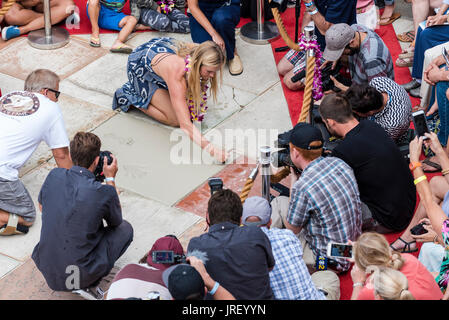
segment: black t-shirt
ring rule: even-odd
[[[340,158],[353,168],[359,188],[361,201],[368,206],[376,220],[387,228],[397,231],[401,231],[409,224],[414,212],[416,201],[416,189],[413,182],[413,177],[397,146],[381,126],[371,121],[362,120],[356,127],[352,129],[334,150],[333,155]]]

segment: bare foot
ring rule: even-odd
[[[135,28],[136,31],[147,30],[152,30],[152,28],[151,27],[140,24],[137,24]]]

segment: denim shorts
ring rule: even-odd
[[[0,178],[0,209],[9,213],[17,214],[17,215],[22,217],[25,221],[30,222],[34,221],[36,216],[36,212],[34,204],[30,195],[28,191],[20,180],[11,181]]]
[[[121,31],[122,27],[119,27],[119,24],[122,19],[127,16],[127,15],[122,12],[117,12],[108,8],[102,4],[100,4],[100,10],[98,20],[98,24],[100,28],[105,29],[112,30]],[[89,14],[88,11],[89,2],[87,2],[86,8],[86,12],[89,19],[90,20]]]

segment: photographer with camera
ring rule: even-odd
[[[320,130],[307,123],[299,123],[288,133],[289,139],[290,159],[298,169],[303,170],[299,177],[292,168],[290,200],[287,196],[280,196],[271,201],[273,227],[282,228],[286,227],[297,234],[302,244],[304,262],[312,272],[315,271],[316,261],[318,257],[327,255],[327,246],[329,242],[345,243],[351,240],[355,240],[361,233],[362,222],[361,215],[361,205],[357,183],[352,169],[341,159],[333,157],[323,157],[323,138]],[[343,272],[349,270],[350,264],[345,258],[336,258],[333,265],[328,265],[338,272]]]
[[[269,272],[274,267],[275,263],[270,242],[268,238],[260,228],[253,226],[240,226],[242,215],[242,205],[240,197],[234,192],[228,189],[215,192],[209,200],[206,221],[210,227],[208,232],[190,240],[188,247],[188,252],[195,250],[205,252],[208,258],[206,269],[212,278],[229,291],[237,300],[270,300],[274,298],[270,285]]]
[[[319,107],[319,113],[329,132],[333,135],[342,139],[332,151],[332,155],[341,159],[354,170],[362,203],[363,221],[363,229],[384,233],[396,232],[405,229],[412,218],[416,202],[416,191],[410,171],[397,146],[384,129],[373,121],[363,120],[359,122],[354,116],[349,102],[343,94],[329,94],[323,99]]]
[[[334,24],[339,23],[343,23],[352,24],[356,23],[356,0],[305,0],[305,5],[306,11],[303,17],[302,25],[302,29],[313,21],[315,28],[315,36],[322,52],[325,48],[326,44],[324,36],[329,28]],[[298,75],[305,70],[306,60],[305,51],[301,51],[289,50],[287,54],[280,60],[277,66],[278,73],[283,77],[284,84],[291,90],[298,90],[304,88],[305,75],[298,78]]]
[[[94,173],[99,161],[101,141],[95,134],[87,132],[78,132],[70,143],[70,154],[74,165],[70,169],[56,168],[51,170],[40,190],[38,200],[42,214],[42,226],[39,244],[35,246],[32,257],[36,265],[43,275],[49,287],[57,291],[71,291],[75,289],[89,289],[96,299],[96,289],[91,289],[105,276],[110,272],[118,258],[123,254],[130,244],[133,238],[133,229],[127,221],[123,220],[120,202],[115,186],[115,176],[118,170],[117,159],[111,154],[112,163],[108,163],[105,156],[103,168],[106,184],[96,181]],[[79,279],[69,289],[67,281],[68,274],[66,273],[69,266],[79,270]],[[105,219],[107,226],[102,225]]]
[[[331,26],[327,31],[325,36],[326,46],[323,56],[327,63],[333,63],[333,70],[335,64],[341,59],[347,60],[352,83],[357,84],[368,84],[373,78],[380,77],[387,77],[394,80],[394,73],[392,57],[386,45],[377,33],[369,29],[362,25],[355,24],[349,25],[345,23],[339,23]],[[347,91],[347,86],[332,78],[338,88],[343,91]]]

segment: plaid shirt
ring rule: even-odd
[[[292,231],[285,229],[280,229],[276,228],[268,229],[262,226],[262,229],[269,239],[272,247],[272,250],[275,261],[275,265],[273,269],[269,274],[270,278],[270,285],[276,300],[326,300],[324,294],[317,289],[313,283],[309,272],[302,258],[303,254],[299,240]]]
[[[392,57],[387,47],[377,33],[361,25],[354,24],[350,26],[356,31],[367,33],[367,37],[362,42],[360,46],[360,51],[352,56],[348,56],[350,75],[351,73],[352,82],[356,84],[368,84],[373,78],[380,77],[387,77],[394,80],[394,73]]]
[[[353,171],[343,160],[335,157],[320,157],[312,162],[306,167],[298,180],[294,185],[291,192],[291,197],[287,219],[291,225],[302,228],[301,233],[316,256],[327,256],[327,244],[331,241],[345,244],[349,240],[355,240],[361,233],[362,217],[361,204],[358,187]],[[350,264],[346,259],[336,258],[338,272],[348,270]]]

